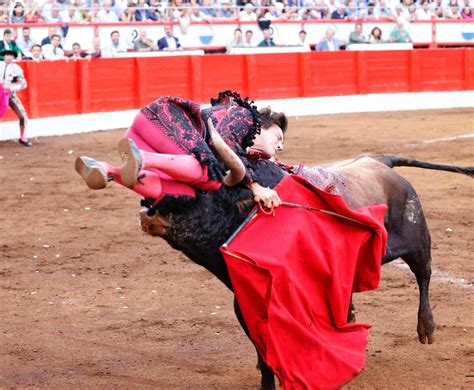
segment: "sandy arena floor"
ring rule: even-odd
[[[232,310],[232,295],[214,277],[171,249],[162,239],[143,236],[138,226],[138,196],[115,185],[103,191],[89,191],[72,167],[76,156],[85,154],[118,163],[119,159],[115,147],[123,131],[34,139],[34,148],[27,149],[14,142],[0,142],[0,388],[5,389],[257,389],[259,380],[254,349],[238,325]],[[365,371],[345,388],[352,389],[474,389],[474,243],[474,180],[458,174],[406,168],[397,170],[412,182],[420,195],[432,234],[434,276],[431,285],[431,300],[437,325],[436,343],[422,346],[417,340],[416,327],[418,292],[414,276],[401,266],[387,265],[383,267],[381,287],[377,291],[356,295],[357,320],[372,323]],[[467,138],[427,143],[423,141],[474,133],[474,110],[443,110],[292,118],[283,161],[315,164],[371,152],[391,153],[435,162],[474,166],[474,138]]]

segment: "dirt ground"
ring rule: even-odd
[[[138,196],[116,185],[101,191],[89,191],[73,169],[74,158],[84,154],[119,163],[116,145],[123,131],[34,139],[34,148],[25,148],[14,142],[0,142],[0,389],[257,389],[259,381],[255,351],[236,321],[232,308],[232,294],[211,275],[172,249],[162,239],[143,236],[138,226]],[[437,327],[434,345],[422,345],[417,341],[416,326],[418,291],[414,277],[408,270],[394,264],[383,266],[381,287],[377,291],[356,295],[357,320],[374,324],[370,333],[366,370],[348,385],[346,389],[474,389],[474,260],[474,180],[462,175],[405,168],[397,170],[412,182],[420,195],[432,234],[434,276],[431,285],[431,300]],[[369,152],[386,152],[430,161],[474,166],[474,138],[439,139],[474,133],[474,110],[445,110],[321,116],[291,119],[283,161],[316,164]]]

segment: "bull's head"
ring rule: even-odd
[[[152,216],[148,216],[148,209],[142,208],[140,211],[140,224],[143,231],[144,232],[152,236],[164,237],[167,229],[171,226],[166,219],[161,216],[161,215],[157,213]]]

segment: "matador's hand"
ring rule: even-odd
[[[258,184],[254,182],[249,185],[249,189],[253,192],[255,202],[260,202],[267,208],[278,207],[282,202],[278,195],[276,191],[272,189],[263,187]]]

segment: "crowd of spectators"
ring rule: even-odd
[[[0,23],[112,23],[138,21],[178,21],[183,27],[194,21],[231,20],[249,21],[266,20],[306,20],[329,19],[369,20],[391,19],[396,20],[401,17],[409,21],[436,19],[473,19],[473,0],[325,0],[248,0],[80,0],[0,0]]]

